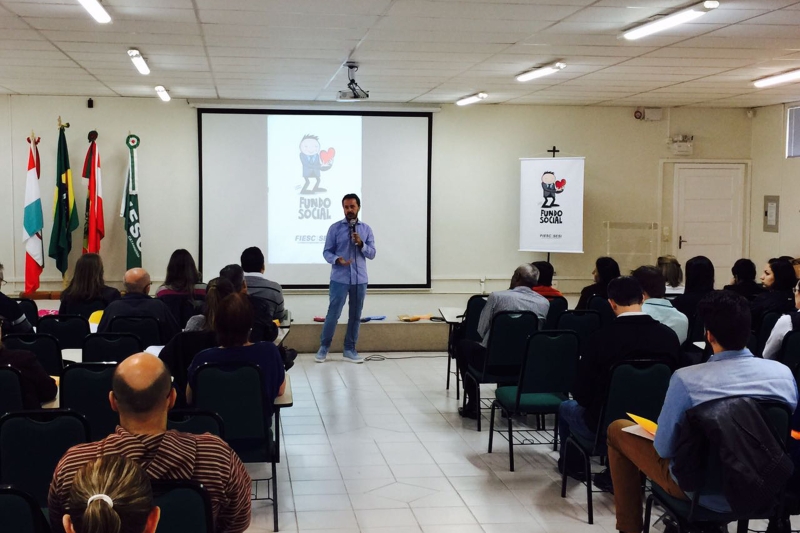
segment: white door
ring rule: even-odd
[[[674,176],[674,219],[673,252],[684,266],[690,258],[700,255],[708,257],[715,266],[715,287],[719,289],[730,281],[732,264],[743,256],[744,230],[743,214],[745,166],[741,164],[676,164]]]

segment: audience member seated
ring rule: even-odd
[[[17,303],[0,291],[0,320],[3,321],[6,334],[15,333],[32,333],[34,329]],[[0,288],[7,283],[4,278],[4,267],[0,263]]]
[[[102,333],[108,331],[112,320],[118,316],[149,316],[155,318],[159,323],[162,342],[166,344],[170,339],[180,331],[179,325],[167,306],[162,301],[150,297],[149,293],[151,286],[150,277],[146,270],[139,268],[129,269],[125,274],[123,281],[126,294],[121,298],[111,303],[106,309],[98,326],[98,332]]]
[[[203,299],[206,294],[206,285],[201,282],[201,277],[198,271],[194,260],[190,253],[184,249],[178,249],[173,252],[168,263],[165,281],[156,291],[156,297],[159,298],[166,296],[184,296]]]
[[[675,498],[690,499],[680,487],[671,471],[679,446],[678,429],[685,422],[687,410],[704,403],[722,398],[745,397],[783,402],[793,411],[797,403],[797,388],[791,371],[782,364],[754,357],[745,346],[750,334],[750,310],[745,297],[726,291],[707,294],[698,307],[698,312],[704,323],[706,339],[714,353],[708,362],[680,369],[673,374],[659,419],[655,442],[624,432],[623,428],[632,425],[631,421],[617,420],[608,429],[609,463],[614,486],[617,522],[616,529],[623,533],[637,533],[642,531],[642,473]],[[722,495],[705,495],[700,497],[700,505],[711,510],[725,512],[731,510],[727,500]],[[741,458],[746,462],[752,459],[753,455]]]
[[[155,533],[160,517],[160,509],[155,505],[150,480],[142,468],[134,461],[121,456],[105,456],[87,464],[76,473],[72,485],[63,518],[63,526],[67,533]]]
[[[234,264],[223,267],[220,272],[220,277],[229,280],[232,284],[236,292],[247,295],[253,308],[254,318],[253,330],[250,334],[250,340],[253,342],[268,341],[274,341],[278,335],[278,327],[273,321],[274,317],[268,312],[268,306],[264,305],[257,301],[247,293],[248,286],[244,277],[244,271],[240,265]]]
[[[222,439],[207,433],[202,435],[189,434],[167,429],[167,415],[175,401],[175,392],[172,388],[169,373],[161,360],[151,354],[142,353],[131,356],[120,363],[115,371],[109,396],[111,408],[119,413],[120,423],[115,432],[101,441],[77,445],[69,449],[56,466],[48,497],[48,509],[53,533],[63,533],[62,516],[73,510],[70,506],[70,494],[77,471],[102,456],[119,455],[135,461],[143,468],[151,480],[191,480],[202,484],[210,496],[215,532],[242,533],[250,524],[251,480],[241,460]]]
[[[769,359],[777,359],[780,353],[783,341],[787,333],[794,330],[800,330],[800,313],[795,311],[779,318],[774,326],[763,350],[762,358]],[[800,282],[798,282],[793,289],[795,307],[800,311]]]
[[[265,270],[265,260],[262,251],[256,247],[251,247],[244,250],[240,258],[247,286],[247,292],[252,302],[255,307],[264,306],[268,314],[275,319],[283,321],[286,317],[286,311],[284,307],[284,298],[281,285],[266,278],[264,274]]]
[[[760,279],[766,291],[758,295],[750,304],[752,319],[752,330],[758,332],[765,315],[771,312],[776,312],[784,314],[792,312],[795,308],[792,290],[797,281],[793,267],[789,261],[779,258],[772,258],[766,265]]]
[[[188,322],[184,331],[216,331],[215,324],[216,318],[221,301],[227,296],[236,292],[233,285],[228,279],[219,277],[211,280],[208,285],[203,314],[191,317]]]
[[[688,260],[686,264],[686,283],[684,293],[672,300],[673,306],[685,315],[691,323],[696,313],[697,307],[700,301],[710,292],[714,290],[714,285],[715,271],[712,263],[706,256],[697,256]]]
[[[80,315],[88,320],[92,313],[103,310],[112,302],[120,298],[120,293],[117,289],[105,285],[103,264],[100,255],[93,253],[88,253],[80,256],[76,263],[73,277],[68,286],[61,294],[61,303],[59,309],[59,314],[74,315]]]
[[[729,285],[725,285],[722,289],[731,291],[741,295],[749,301],[753,300],[760,294],[764,292],[764,288],[755,281],[756,273],[756,268],[754,263],[748,259],[743,258],[736,261],[731,269],[732,275],[732,279]]]
[[[607,287],[610,281],[620,276],[620,271],[618,263],[612,257],[601,257],[596,260],[595,268],[592,273],[595,283],[586,287],[581,291],[579,300],[575,309],[587,309],[589,300],[593,296],[600,296],[604,298],[608,298]]]
[[[611,307],[616,317],[612,323],[591,335],[587,343],[587,348],[578,365],[578,372],[572,399],[561,403],[558,419],[562,457],[564,443],[571,432],[593,442],[595,438],[611,376],[610,372],[613,366],[624,361],[644,358],[662,360],[674,368],[678,366],[680,345],[675,332],[642,311],[643,288],[634,277],[624,276],[612,280],[608,287],[608,296]],[[569,474],[580,479],[584,474],[581,460],[566,466]],[[578,454],[572,454],[572,458],[579,459]],[[564,467],[559,459],[559,469]]]
[[[672,303],[665,298],[665,279],[660,269],[654,266],[641,266],[632,272],[632,276],[642,285],[643,295],[642,311],[673,330],[676,334],[680,344],[684,343],[688,338],[689,321],[685,315],[673,307]]]
[[[54,400],[57,394],[57,385],[54,379],[48,375],[33,353],[23,350],[8,350],[0,341],[0,366],[10,366],[21,373],[21,385],[23,405],[23,409],[40,409],[42,404]],[[2,319],[0,320],[0,338],[4,332]]]
[[[530,264],[538,270],[539,274],[538,282],[532,289],[539,294],[545,297],[549,301],[557,297],[563,297],[563,294],[552,286],[552,282],[554,274],[553,265],[546,261],[537,261]]]
[[[192,387],[198,367],[206,363],[249,363],[257,365],[261,370],[263,379],[264,395],[271,413],[275,398],[283,394],[286,386],[284,364],[277,347],[271,342],[251,343],[248,339],[250,330],[253,326],[254,318],[253,308],[248,298],[242,294],[231,294],[221,302],[216,320],[217,335],[220,346],[203,351],[196,355],[188,371],[189,384],[186,393],[187,399],[191,404],[192,396]]]
[[[800,258],[796,258],[791,261],[791,263],[795,271],[795,275],[798,280],[800,280]]]
[[[505,311],[530,311],[538,315],[540,328],[544,324],[550,304],[546,298],[530,289],[537,284],[539,274],[538,269],[530,264],[523,264],[516,269],[511,279],[509,290],[492,292],[489,296],[479,318],[478,332],[482,339],[481,343],[464,339],[460,341],[456,347],[456,355],[457,365],[463,381],[469,365],[479,369],[483,368],[486,357],[492,319],[497,313]],[[478,406],[480,399],[473,396],[474,391],[467,387],[464,391],[466,399],[466,405],[464,409],[459,408],[459,413],[464,417],[476,419],[478,415]]]
[[[684,293],[685,289],[683,285],[684,277],[683,271],[680,263],[675,256],[671,255],[662,256],[657,259],[657,266],[665,277],[666,283],[665,295],[670,296],[676,296]]]

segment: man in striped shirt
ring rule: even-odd
[[[210,434],[194,435],[167,429],[167,412],[174,405],[176,394],[172,387],[169,373],[161,360],[151,354],[141,353],[130,357],[118,365],[113,378],[113,389],[109,395],[111,408],[119,413],[120,423],[115,432],[101,441],[71,447],[57,465],[49,491],[48,504],[52,533],[63,533],[62,519],[67,510],[69,492],[76,472],[84,465],[103,455],[120,455],[138,462],[153,480],[191,480],[203,484],[210,498],[216,533],[241,533],[249,527],[251,510],[251,480],[239,458],[227,444],[219,438]]]

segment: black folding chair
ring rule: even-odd
[[[34,300],[26,298],[12,298],[12,300],[16,301],[28,321],[32,327],[37,327],[39,318],[38,313],[38,306]]]
[[[163,346],[160,329],[158,321],[154,317],[146,316],[117,316],[112,319],[108,330],[113,333],[130,333],[136,335],[144,347],[153,346]]]
[[[452,370],[452,361],[455,357],[456,346],[461,339],[471,340],[477,342],[481,342],[481,337],[477,330],[481,313],[487,301],[487,296],[483,295],[474,295],[469,298],[462,320],[461,324],[450,324],[448,340],[448,364],[447,373],[446,390],[449,390],[451,374],[455,374],[456,382],[456,400],[460,399],[460,373],[458,369]]]
[[[602,327],[602,318],[599,312],[595,310],[569,310],[562,313],[559,317],[557,324],[557,330],[570,330],[576,332],[579,338],[581,354],[585,353],[588,340],[592,333],[598,330]]]
[[[756,355],[761,356],[771,333],[775,325],[782,315],[780,312],[769,312],[764,315],[759,329],[757,333],[758,341],[758,345]]]
[[[6,347],[10,349],[21,350],[26,350],[35,354],[37,359],[51,377],[60,375],[63,368],[63,363],[60,345],[58,341],[54,336],[47,334],[30,334],[11,334],[3,337],[3,342]]]
[[[101,440],[113,432],[119,423],[119,415],[111,409],[108,397],[112,387],[112,379],[117,363],[75,363],[66,367],[61,374],[60,385],[60,407],[70,409],[83,415],[89,423],[91,437],[93,441]]]
[[[184,409],[171,409],[168,414],[167,426],[168,430],[174,430],[194,434],[200,434],[209,433],[225,439],[224,423],[221,417],[215,412],[197,409],[186,408]]]
[[[144,347],[138,336],[131,333],[94,333],[85,337],[83,342],[82,357],[83,362],[87,363],[92,362],[121,362],[129,356],[144,351]]]
[[[607,298],[598,295],[594,295],[589,298],[588,305],[588,309],[598,311],[601,317],[601,326],[604,327],[610,325],[616,317]]]
[[[202,312],[202,305],[205,300],[204,298],[195,296],[173,294],[157,297],[166,304],[181,329],[185,328],[188,321],[191,317]]]
[[[40,507],[30,494],[9,485],[0,485],[0,522],[4,531],[16,533],[50,533],[50,528]]]
[[[155,480],[151,482],[155,503],[162,510],[158,526],[158,533],[214,533],[214,525],[210,497],[202,484],[187,480]]]
[[[90,332],[90,326],[87,319],[78,315],[48,315],[40,318],[37,328],[37,333],[53,335],[59,342],[61,349],[78,349],[82,348],[84,339]]]
[[[20,372],[16,369],[8,365],[0,366],[0,414],[13,411],[21,411],[24,409],[22,388],[22,377]]]
[[[562,313],[568,310],[568,301],[563,297],[555,297],[550,300],[550,306],[546,318],[544,330],[553,330],[557,329],[559,319]]]

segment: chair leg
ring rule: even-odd
[[[749,520],[739,520],[737,523],[737,533],[747,533],[749,529]]]
[[[644,528],[643,533],[649,533],[650,529],[651,514],[652,510],[653,502],[653,497],[649,496],[646,501],[645,509],[644,522]]]
[[[467,398],[465,393],[462,399],[462,408],[463,410],[466,406],[466,400]],[[467,376],[466,375],[463,384],[464,388],[466,388],[468,386],[467,381]]]
[[[557,451],[558,447],[558,413],[555,414],[554,431],[553,451]]]
[[[512,424],[512,417],[510,411],[507,415],[508,432],[509,450],[510,471],[513,472],[514,470],[513,439]]]
[[[561,457],[562,465],[562,476],[561,497],[564,498],[566,497],[567,471],[566,464],[567,466],[567,457],[571,442],[568,438],[564,443],[563,450],[563,456]]]
[[[475,396],[477,416],[477,431],[480,432],[481,430],[481,404],[480,389],[480,385],[476,379],[475,381]]]
[[[452,356],[449,352],[448,355],[447,375],[446,382],[446,390],[449,390],[450,386],[451,372]]]
[[[495,413],[497,402],[493,401],[491,408],[490,425],[490,431],[488,447],[488,453],[492,453],[493,443],[494,423]]]
[[[460,389],[461,391],[460,382],[461,384],[460,378],[460,374],[457,364],[456,366],[456,370],[455,374],[456,380],[456,390],[457,398],[455,399],[459,400],[460,398]]]
[[[593,525],[593,512],[592,489],[591,461],[589,455],[584,453],[585,464],[584,469],[584,473],[586,481],[587,495],[588,513],[588,523]]]
[[[277,470],[276,463],[274,460],[272,463],[272,475],[273,497],[273,507],[274,529],[275,533],[279,531],[278,506],[278,497],[277,474]]]

